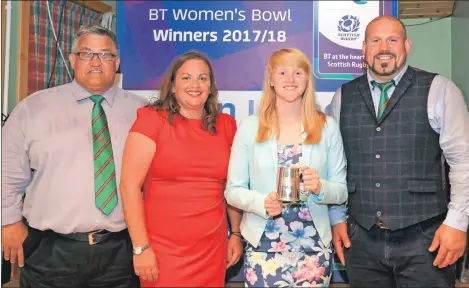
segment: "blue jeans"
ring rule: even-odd
[[[351,287],[361,288],[366,287],[455,287],[455,273],[453,264],[442,269],[432,265],[438,250],[432,253],[428,251],[436,231],[442,223],[444,217],[438,216],[407,228],[394,231],[384,229],[374,226],[368,231],[358,224],[352,217],[348,217],[347,229],[351,243],[351,247],[345,251],[347,274]]]

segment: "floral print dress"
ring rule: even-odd
[[[307,202],[308,194],[303,191],[303,186],[301,180],[300,193],[300,201],[292,204],[284,204],[282,214],[268,220],[259,244],[257,248],[248,243],[244,256],[245,287],[328,287],[332,271],[331,263],[332,253],[330,245],[326,248],[320,238],[312,221]],[[278,145],[278,166],[289,166],[299,163],[302,155],[302,147],[300,143],[293,145]]]

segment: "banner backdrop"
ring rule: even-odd
[[[117,13],[121,60],[121,87],[149,99],[156,99],[159,94],[157,90],[167,69],[176,56],[191,50],[196,50],[207,54],[213,66],[216,80],[219,88],[220,110],[233,116],[238,122],[248,116],[257,112],[257,106],[261,97],[264,73],[268,59],[273,52],[281,48],[294,47],[299,49],[309,56],[312,64],[319,109],[327,112],[333,94],[342,84],[363,74],[366,69],[361,49],[367,24],[374,18],[383,14],[397,16],[397,0],[363,1],[353,0],[341,1],[133,1],[118,1]],[[240,264],[228,271],[228,278],[237,281],[244,281]],[[333,281],[340,282],[345,275],[336,272]],[[341,270],[340,265],[333,263],[335,270]]]
[[[121,56],[121,86],[150,99],[158,97],[158,88],[166,70],[177,55],[192,50],[197,50],[208,55],[213,65],[217,83],[220,90],[220,107],[222,111],[233,116],[239,121],[256,111],[261,94],[264,71],[269,57],[276,50],[287,47],[296,47],[309,55],[312,63],[319,107],[326,111],[334,92],[344,83],[364,73],[365,69],[361,48],[366,26],[373,17],[385,14],[397,16],[397,1],[350,1],[118,1],[118,34]]]

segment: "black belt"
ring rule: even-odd
[[[122,238],[128,235],[128,231],[129,230],[125,229],[124,230],[117,232],[113,232],[105,230],[99,230],[87,233],[77,233],[65,234],[55,233],[58,235],[62,237],[77,241],[86,242],[90,243],[88,244],[90,245],[94,245],[100,243],[105,242],[111,239],[120,238]]]
[[[88,242],[89,245],[93,245],[111,240],[112,239],[120,238],[129,237],[128,229],[125,229],[118,232],[113,232],[106,230],[98,230],[86,233],[77,233],[63,234],[55,232],[51,230],[42,231],[31,227],[28,228],[39,233],[52,234],[60,237],[82,242]]]
[[[437,223],[442,222],[446,217],[446,213],[445,213],[433,217],[433,218],[428,219],[413,225],[413,226],[418,225],[422,226],[422,228],[426,228],[427,226],[431,226]],[[385,230],[390,230],[390,229],[385,223],[381,221],[378,221],[374,224],[379,228]]]
[[[386,224],[381,221],[377,221],[376,224],[376,226],[380,228],[380,229],[389,230],[389,229],[386,225]]]

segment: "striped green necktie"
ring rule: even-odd
[[[118,199],[117,192],[116,175],[111,140],[106,116],[103,108],[101,104],[104,99],[102,95],[93,95],[89,98],[95,103],[92,110],[92,126],[93,144],[94,166],[95,200],[95,204],[98,209],[102,211],[105,215],[109,215],[117,205]]]
[[[383,114],[389,99],[387,91],[394,85],[394,80],[390,80],[390,81],[383,83],[379,83],[375,81],[372,81],[372,85],[375,87],[378,87],[381,91],[380,99],[378,108],[377,117],[379,121]]]

